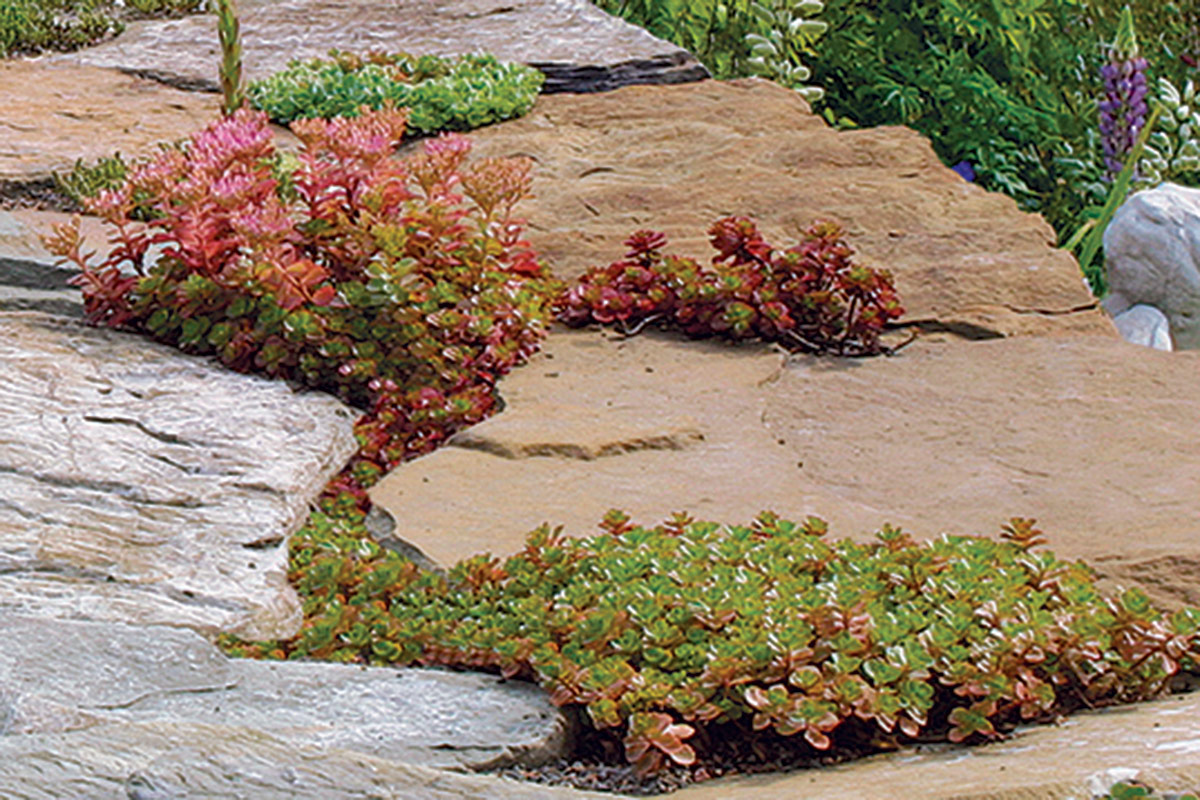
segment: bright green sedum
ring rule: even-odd
[[[519,64],[501,63],[492,55],[480,54],[449,57],[372,54],[364,58],[333,50],[330,58],[293,61],[288,69],[249,85],[248,96],[252,106],[267,112],[273,121],[284,124],[299,118],[356,116],[361,105],[377,110],[388,104],[409,109],[408,124],[410,131],[426,134],[442,131],[466,131],[529,113],[545,79],[541,72]]]

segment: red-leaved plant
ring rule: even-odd
[[[790,350],[845,355],[871,355],[890,351],[879,342],[885,326],[903,314],[890,274],[851,263],[852,250],[843,240],[840,228],[831,222],[817,223],[806,230],[800,243],[785,250],[776,250],[764,240],[751,220],[737,216],[718,220],[708,232],[716,252],[713,269],[704,269],[691,259],[661,253],[667,242],[664,234],[642,229],[623,242],[629,249],[622,260],[591,269],[557,301],[558,318],[570,326],[617,323],[629,333],[656,321],[695,337],[757,338],[781,343]]]
[[[190,352],[213,353],[234,370],[262,372],[333,392],[367,411],[356,427],[361,449],[357,461],[327,492],[357,492],[399,461],[430,450],[456,429],[485,418],[494,409],[494,381],[537,349],[550,316],[549,301],[557,287],[523,238],[523,221],[513,217],[513,206],[530,191],[530,162],[526,159],[484,159],[466,165],[470,141],[456,134],[426,141],[422,152],[404,159],[394,158],[406,126],[403,110],[364,111],[358,118],[298,121],[291,127],[303,145],[296,157],[277,154],[265,114],[242,110],[211,124],[187,142],[133,168],[122,186],[86,204],[114,227],[111,252],[96,265],[82,252],[78,224],[57,226],[46,246],[78,267],[87,317],[92,323],[143,331]],[[135,204],[150,205],[152,220],[146,224],[132,219]]]

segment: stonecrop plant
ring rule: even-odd
[[[112,251],[97,263],[81,251],[78,223],[58,226],[46,246],[78,267],[87,316],[91,323],[142,331],[189,352],[213,354],[233,370],[259,372],[334,393],[367,412],[355,427],[362,450],[342,481],[329,490],[358,492],[397,462],[428,450],[458,428],[486,417],[494,409],[494,381],[537,348],[550,317],[549,302],[557,288],[523,237],[523,223],[513,215],[514,204],[529,193],[531,163],[526,159],[484,159],[467,164],[470,141],[454,133],[426,141],[421,152],[401,160],[393,158],[405,132],[405,114],[397,110],[365,111],[354,119],[298,121],[291,127],[303,144],[298,156],[277,154],[265,114],[244,109],[211,124],[179,148],[170,148],[131,168],[121,188],[104,191],[84,205],[114,228]],[[133,219],[136,208],[149,206],[147,222]]]
[[[199,11],[206,0],[0,0],[0,58],[21,54],[34,54],[54,50],[75,50],[123,32],[126,21],[147,18],[172,17]]]
[[[573,539],[545,525],[529,535],[524,551],[504,560],[484,555],[460,562],[447,573],[426,571],[369,540],[359,514],[317,515],[292,540],[291,578],[306,603],[301,634],[291,641],[246,643],[227,636],[222,642],[233,655],[403,665],[418,664],[492,670],[541,683],[557,705],[580,708],[592,730],[618,732],[628,761],[644,776],[674,765],[702,765],[717,737],[790,737],[812,752],[858,752],[931,735],[959,742],[992,740],[1020,722],[1052,719],[1073,709],[1159,697],[1180,668],[1194,669],[1200,652],[1200,610],[1159,613],[1138,589],[1105,597],[1088,568],[1037,549],[1045,541],[1031,520],[1013,519],[998,538],[947,536],[921,543],[886,525],[870,543],[827,540],[827,525],[814,517],[798,524],[764,512],[749,527],[698,522],[681,514],[655,527],[639,527],[615,510],[603,519],[601,536]]]
[[[356,115],[363,106],[378,110],[388,104],[409,109],[408,129],[421,135],[450,130],[462,132],[529,113],[545,79],[540,71],[519,64],[503,63],[488,54],[472,54],[449,58],[373,52],[363,56],[332,50],[329,59],[294,60],[287,69],[249,85],[248,98],[253,107],[266,111],[274,122],[286,124],[296,119]]]
[[[903,312],[889,272],[856,265],[838,225],[818,222],[806,230],[800,243],[783,251],[774,248],[763,239],[751,219],[730,216],[717,221],[707,232],[717,253],[709,270],[690,259],[661,253],[668,242],[663,234],[645,230],[636,232],[624,243],[628,249],[623,260],[591,269],[557,301],[558,319],[569,325],[616,324],[628,334],[654,322],[694,337],[756,338],[780,343],[791,350],[867,356],[887,351],[878,338],[888,323],[899,318]]]

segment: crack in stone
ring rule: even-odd
[[[192,498],[165,500],[154,500],[142,495],[143,488],[116,481],[90,480],[45,475],[5,465],[0,465],[0,474],[10,474],[29,479],[42,484],[64,489],[79,489],[98,492],[106,492],[143,505],[182,508],[200,508],[205,506],[204,501]]]
[[[133,427],[150,437],[167,444],[175,444],[190,447],[210,444],[206,442],[190,441],[177,435],[154,430],[139,420],[120,417],[104,417],[92,415],[85,415],[81,418],[85,421],[101,424],[113,424]]]
[[[1051,309],[1029,308],[1011,305],[1012,304],[1002,304],[1001,307],[1018,314],[1029,314],[1047,316],[1060,316],[1093,310],[1099,307],[1099,301],[1092,301],[1092,302],[1065,309]]]
[[[188,694],[204,694],[225,691],[235,688],[240,684],[236,679],[225,683],[205,686],[150,690],[123,702],[88,705],[80,705],[79,708],[86,710],[110,710],[127,709],[147,699],[154,697]]]

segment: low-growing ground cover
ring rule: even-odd
[[[1165,693],[1180,670],[1195,670],[1200,649],[1200,610],[1161,614],[1136,589],[1106,598],[1086,565],[1056,560],[1030,520],[1012,520],[999,539],[948,536],[924,543],[886,526],[870,544],[826,540],[826,526],[816,518],[797,524],[765,512],[748,527],[697,522],[683,515],[651,528],[636,526],[617,511],[605,518],[602,535],[576,540],[546,526],[531,533],[523,551],[505,561],[485,555],[456,564],[448,573],[424,570],[370,541],[358,512],[319,513],[292,541],[291,577],[306,603],[302,634],[289,642],[224,642],[233,655],[278,658],[318,658],[373,664],[430,664],[495,671],[540,682],[558,704],[579,709],[589,731],[579,749],[594,765],[579,776],[596,775],[596,762],[628,760],[644,782],[618,774],[607,779],[626,790],[663,788],[731,771],[731,753],[749,770],[759,763],[813,765],[824,755],[842,759],[914,741],[987,741],[1021,723],[1050,720],[1080,708],[1146,699]]]
[[[856,265],[836,229],[815,226],[797,246],[780,251],[765,243],[749,219],[720,219],[709,232],[718,256],[711,270],[661,252],[666,239],[650,230],[633,234],[625,259],[590,272],[565,292],[523,239],[515,204],[528,193],[531,164],[519,158],[468,162],[469,141],[455,133],[428,140],[419,154],[392,159],[405,133],[403,112],[363,110],[359,117],[294,122],[304,148],[292,159],[276,153],[265,115],[242,108],[131,171],[119,188],[86,203],[113,226],[115,248],[97,264],[80,251],[77,230],[63,226],[48,244],[77,266],[90,321],[146,333],[190,352],[215,354],[226,365],[334,392],[365,411],[356,428],[360,452],[322,497],[321,509],[290,542],[290,576],[305,604],[302,632],[287,642],[222,641],[232,655],[483,669],[536,680],[586,722],[581,747],[630,764],[651,787],[670,769],[698,780],[721,772],[733,741],[778,763],[853,755],[933,736],[955,742],[994,739],[1019,722],[1045,720],[1084,707],[1158,697],[1200,652],[1200,611],[1160,614],[1137,590],[1105,598],[1087,568],[1034,549],[1043,542],[1029,521],[1013,520],[1001,540],[948,536],[923,545],[889,527],[871,545],[826,541],[819,519],[797,524],[766,514],[744,528],[678,518],[644,529],[613,512],[599,538],[571,539],[546,527],[532,533],[523,552],[505,561],[482,555],[443,572],[423,569],[374,543],[365,528],[366,488],[393,466],[434,449],[452,433],[496,411],[495,381],[536,349],[556,304],[564,320],[641,326],[659,319],[693,335],[775,339],[797,349],[870,355],[885,352],[877,336],[900,308],[887,274]]]
[[[565,295],[524,239],[514,206],[529,190],[530,162],[511,158],[467,162],[469,141],[453,135],[430,140],[417,156],[393,159],[404,132],[405,114],[387,107],[351,118],[301,120],[292,125],[304,147],[295,159],[275,153],[265,115],[242,109],[131,171],[85,206],[113,224],[115,248],[96,265],[81,251],[77,230],[62,227],[50,244],[78,267],[90,321],[147,333],[190,352],[214,354],[228,365],[335,392],[366,412],[356,429],[361,450],[290,545],[291,578],[304,601],[303,631],[288,642],[222,641],[232,655],[485,669],[536,680],[587,723],[583,747],[628,761],[646,779],[673,768],[706,778],[735,743],[749,751],[855,755],[931,737],[962,743],[999,737],[1019,722],[1047,720],[1079,708],[1158,697],[1200,654],[1200,611],[1160,613],[1136,590],[1105,597],[1087,566],[1054,558],[1029,520],[1013,520],[1000,538],[944,537],[924,544],[886,526],[871,544],[827,541],[821,521],[788,522],[766,512],[747,527],[700,522],[681,516],[646,529],[613,512],[599,537],[573,540],[546,526],[532,533],[523,552],[503,561],[484,554],[443,571],[424,570],[376,544],[365,529],[363,489],[396,464],[436,448],[450,433],[495,411],[494,381],[535,350],[555,307],[567,322],[621,323],[627,333],[660,320],[693,335],[775,339],[809,352],[879,355],[879,332],[901,312],[887,274],[854,265],[837,229],[815,226],[795,248],[775,250],[745,218],[720,219],[709,232],[718,255],[712,270],[661,252],[666,240],[652,231],[635,232],[624,260],[592,271]]]
[[[206,0],[67,0],[0,0],[0,57],[54,50],[75,50],[121,32],[126,22],[134,19],[163,17],[197,12],[204,8]]]
[[[235,58],[221,77],[233,94],[243,97],[252,107],[266,112],[272,121],[286,126],[297,119],[322,119],[357,116],[361,109],[405,108],[406,115],[405,135],[413,139],[446,131],[465,131],[524,115],[531,110],[545,79],[541,72],[518,64],[502,63],[488,54],[473,54],[450,58],[373,52],[363,56],[333,50],[329,58],[293,62],[289,68],[241,89],[240,60]],[[39,203],[71,211],[80,210],[85,200],[122,185],[131,165],[119,152],[93,163],[78,160],[70,172],[54,175],[54,186],[43,190]],[[229,35],[237,38],[236,26]]]
[[[298,119],[357,115],[360,106],[378,110],[387,104],[408,109],[409,130],[421,136],[448,130],[464,131],[524,115],[531,109],[545,79],[540,71],[521,65],[501,62],[488,54],[472,54],[449,58],[375,52],[363,56],[335,51],[330,52],[330,58],[295,61],[285,70],[249,85],[247,95],[251,106],[267,112],[273,121],[284,125]]]

